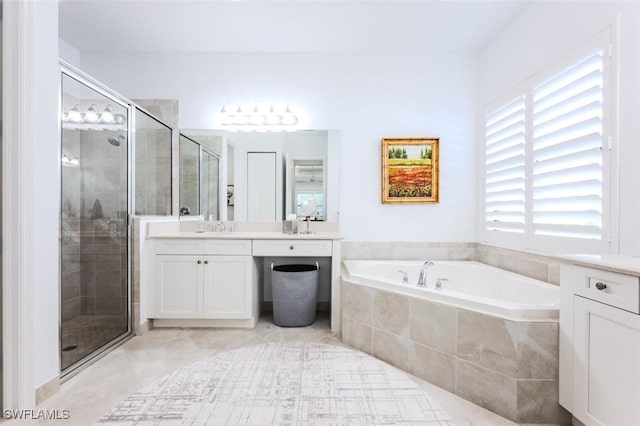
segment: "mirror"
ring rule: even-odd
[[[292,132],[230,132],[222,130],[198,129],[183,129],[180,133],[195,141],[211,140],[218,144],[216,152],[220,154],[220,219],[238,221],[283,221],[287,215],[294,214],[302,221],[306,217],[300,209],[309,199],[316,203],[316,211],[310,220],[338,222],[339,210],[339,132],[334,130],[304,130]],[[182,180],[179,186],[182,192],[183,186]]]
[[[179,143],[180,162],[179,167],[180,190],[179,199],[179,212],[180,216],[199,215],[214,220],[220,220],[221,179],[220,155],[216,151],[218,147],[215,140],[210,140],[206,138],[199,140],[180,134]]]

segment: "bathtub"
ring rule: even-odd
[[[513,321],[522,321],[527,322],[559,320],[559,287],[554,285],[476,262],[468,261],[434,261],[428,270],[426,283],[427,287],[416,287],[423,261],[343,261],[343,280],[374,288],[416,297]],[[438,277],[442,282],[442,290],[434,289]],[[408,283],[403,282],[403,273],[398,271],[405,271],[408,276]]]

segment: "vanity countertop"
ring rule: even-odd
[[[279,232],[206,232],[184,231],[166,231],[161,233],[149,233],[148,238],[177,239],[193,238],[198,239],[232,239],[255,240],[341,240],[343,237],[337,233],[329,232],[319,232],[312,234],[286,234]]]
[[[601,255],[579,254],[558,255],[558,257],[577,265],[606,270],[614,272],[637,276],[640,276],[640,257],[612,255]]]

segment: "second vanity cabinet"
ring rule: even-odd
[[[245,325],[252,326],[256,319],[257,281],[257,269],[253,258],[251,240],[209,240],[166,239],[158,241],[156,249],[156,287],[154,305],[154,319],[191,319],[248,320]]]
[[[563,266],[561,277],[563,293],[561,304],[560,379],[560,403],[587,426],[596,425],[640,425],[640,324],[640,279],[635,276],[579,266]]]

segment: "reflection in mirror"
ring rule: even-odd
[[[200,180],[199,168],[200,164],[199,159],[199,155],[200,147],[198,143],[187,137],[181,134],[179,140],[179,156],[180,160],[179,165],[179,204],[180,208],[179,211],[180,215],[200,215],[199,190]]]
[[[259,220],[284,220],[287,215],[295,214],[302,220],[298,207],[307,199],[314,199],[318,207],[315,216],[315,220],[338,222],[339,208],[338,202],[339,196],[339,132],[332,130],[306,130],[291,132],[228,132],[220,130],[202,130],[180,130],[188,138],[202,143],[207,139],[215,139],[221,146],[213,152],[220,153],[222,174],[220,182],[222,206],[227,205],[220,212],[221,220],[245,221],[258,220],[253,218],[256,211],[271,212],[268,219]],[[264,191],[257,197],[250,194],[257,186],[270,187],[269,194]],[[257,207],[256,202],[265,204]],[[180,185],[181,191],[184,185],[181,181]]]
[[[202,149],[201,166],[201,174],[200,203],[203,216],[212,220],[216,220],[220,219],[219,212],[219,157],[208,150]]]
[[[292,164],[293,176],[291,188],[292,193],[290,198],[292,203],[291,208],[300,219],[304,219],[308,216],[311,216],[311,220],[322,221],[326,220],[324,206],[325,194],[324,163],[322,159],[316,160],[292,160]],[[303,210],[304,205],[311,205],[313,201],[314,209],[313,214],[307,214]]]

